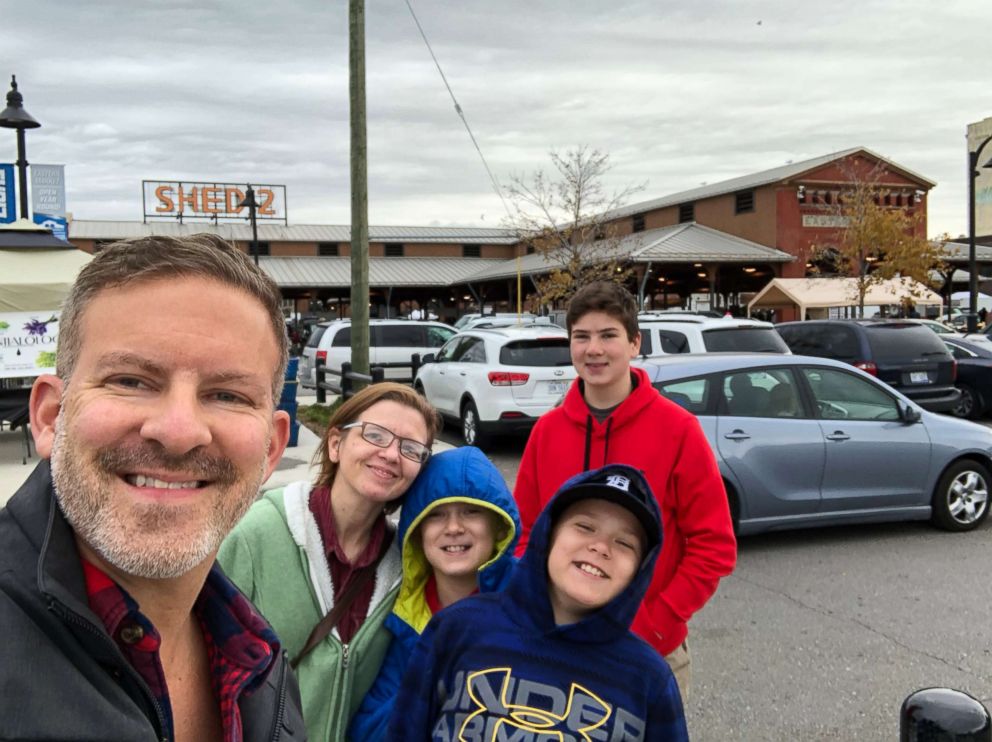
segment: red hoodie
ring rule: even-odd
[[[514,492],[523,525],[517,553],[522,554],[538,514],[566,480],[577,473],[612,463],[625,463],[643,471],[659,503],[663,522],[663,544],[651,585],[630,628],[665,656],[675,650],[687,636],[686,622],[714,594],[720,578],[732,572],[736,561],[736,545],[726,494],[714,455],[695,416],[661,396],[651,385],[643,369],[630,368],[638,383],[629,395],[602,424],[592,416],[583,397],[580,378],[570,386],[562,405],[541,416],[533,429],[522,458]]]

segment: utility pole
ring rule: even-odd
[[[354,372],[369,374],[369,304],[368,241],[367,152],[365,74],[365,23],[364,0],[349,0],[350,127],[351,139],[351,361]]]

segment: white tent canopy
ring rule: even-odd
[[[799,309],[799,318],[806,318],[809,310],[822,310],[811,313],[826,318],[828,308],[843,307],[853,307],[858,305],[857,278],[775,278],[760,291],[748,304],[748,315],[755,309],[795,306]],[[865,295],[864,306],[877,306],[900,305],[904,299],[908,299],[918,306],[934,305],[941,306],[942,302],[940,295],[918,282],[908,279],[894,279],[872,286]]]
[[[93,257],[87,253],[74,249],[33,249],[27,250],[5,249],[0,251],[0,312],[20,312],[50,310],[58,310],[80,270]]]

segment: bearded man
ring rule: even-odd
[[[221,541],[254,501],[261,483],[275,467],[288,441],[289,416],[276,410],[288,354],[279,290],[243,253],[212,234],[179,239],[155,237],[119,242],[104,249],[81,271],[62,309],[55,375],[37,377],[30,396],[31,429],[42,460],[0,515],[0,738],[62,740],[294,740],[305,735],[296,685],[274,632],[213,562]]]

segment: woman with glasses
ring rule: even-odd
[[[404,495],[429,458],[440,420],[432,406],[409,387],[389,382],[368,386],[341,405],[333,414],[315,459],[320,469],[314,485],[304,481],[265,493],[223,543],[218,558],[227,575],[243,590],[272,625],[297,671],[308,738],[316,742],[343,741],[349,721],[376,677],[392,636],[382,624],[392,609],[401,580],[401,560],[393,529],[386,516],[400,506]]]

